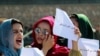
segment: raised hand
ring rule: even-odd
[[[75,34],[78,36],[78,40],[81,36],[81,33],[78,27],[75,27],[75,32],[74,30]]]
[[[46,56],[47,52],[53,47],[55,42],[54,41],[54,36],[50,35],[46,35],[45,37],[42,45],[43,45],[43,48],[42,49],[45,56]]]
[[[72,40],[72,49],[74,50],[78,50],[78,41],[81,36],[81,33],[78,27],[75,27],[75,32],[74,30],[75,33],[78,37],[77,41]]]

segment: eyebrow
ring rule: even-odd
[[[45,30],[49,30],[47,29],[42,29]]]
[[[36,28],[40,28],[41,29],[40,27],[36,27]],[[42,29],[45,30],[49,30],[47,29]]]
[[[17,31],[18,29],[13,29],[13,31]],[[23,30],[23,29],[19,29],[20,30],[24,31]]]

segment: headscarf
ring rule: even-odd
[[[0,52],[5,56],[20,56],[20,50],[19,48],[16,52],[14,49],[14,45],[13,41],[14,41],[12,29],[12,24],[11,26],[12,19],[6,19],[8,20],[4,20],[0,25]]]
[[[31,45],[32,47],[36,47],[40,49],[42,49],[42,45],[38,44],[35,38],[35,32],[34,31],[38,24],[45,21],[48,22],[49,26],[50,24],[51,33],[53,36],[53,30],[54,20],[53,16],[48,16],[44,17],[37,21],[33,26],[33,31],[32,35],[34,39],[34,41]],[[61,45],[56,44],[57,38],[54,34],[55,43],[53,47],[49,50],[46,56],[68,56],[69,50],[67,47],[59,46]]]
[[[72,17],[76,18],[77,21],[79,25],[80,32],[82,33],[82,37],[85,38],[93,39],[94,37],[93,31],[91,23],[86,15],[82,14],[72,14],[71,17],[74,18]]]

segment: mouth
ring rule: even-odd
[[[20,45],[22,44],[22,40],[21,39],[17,39],[16,42],[19,46]]]
[[[40,41],[43,41],[43,39],[38,37],[39,42]]]

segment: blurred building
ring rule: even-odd
[[[24,23],[25,27],[25,35],[28,31],[32,30],[31,29],[33,23],[34,25],[35,21],[44,16],[49,15],[55,15],[55,10],[56,8],[60,8],[66,11],[69,15],[75,13],[75,14],[78,13],[83,13],[87,15],[92,23],[92,25],[96,25],[95,24],[100,22],[100,0],[0,0],[0,17],[9,18],[17,18],[19,19]],[[26,37],[29,37],[24,39],[26,44],[24,45],[26,45],[32,42],[32,40],[30,41],[31,38],[31,35]],[[28,30],[29,28],[30,30]],[[30,38],[30,39],[28,39],[28,38]]]
[[[0,17],[12,18],[12,17],[20,19],[26,26],[29,26],[33,23],[38,19],[43,16],[50,15],[55,15],[55,8],[60,8],[64,10],[69,14],[76,13],[83,13],[87,15],[90,19],[91,20],[93,25],[98,22],[100,21],[99,17],[100,18],[99,14],[100,16],[100,0],[0,0]]]
[[[0,25],[3,21],[4,20],[7,18],[0,18]]]

